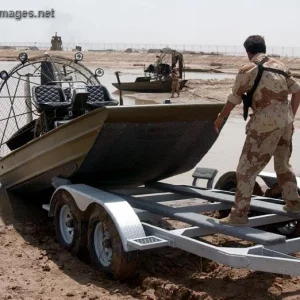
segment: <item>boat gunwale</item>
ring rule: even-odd
[[[167,81],[162,81],[154,80],[156,81],[152,81],[130,82],[126,82],[116,83],[112,83],[113,86],[119,90],[126,91],[135,92],[146,93],[150,92],[155,93],[164,93],[171,92],[171,88],[172,82],[171,80]],[[183,90],[182,89],[188,81],[188,79],[183,79],[179,82],[180,86],[180,90]]]
[[[123,106],[121,113],[120,106],[107,107],[108,111],[108,116],[105,122],[106,124],[115,122],[119,123],[128,122],[163,122],[190,121],[202,119],[205,120],[214,120],[223,107],[224,103],[207,103],[203,104],[160,104],[138,105]],[[146,110],[147,114],[140,113]]]
[[[36,138],[32,140],[18,148],[12,151],[0,159],[0,162],[11,156],[16,154],[21,151],[25,148],[29,146],[34,145],[33,144],[43,140],[49,136],[62,130],[75,124],[76,123],[94,116],[95,115],[103,113],[104,115],[106,111],[105,121],[107,119],[108,113],[106,107],[102,107],[83,115],[76,118],[72,119],[68,122],[57,127],[58,128],[53,129],[39,137]]]

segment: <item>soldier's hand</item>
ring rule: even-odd
[[[221,126],[223,122],[223,119],[219,117],[215,120],[214,124],[216,132],[219,133],[219,129]]]

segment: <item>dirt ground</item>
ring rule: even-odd
[[[171,248],[142,252],[139,257],[140,262],[135,277],[124,282],[115,281],[93,268],[85,258],[81,260],[60,246],[56,239],[53,221],[47,217],[47,212],[41,209],[41,199],[25,199],[13,194],[7,194],[1,189],[0,194],[1,203],[0,212],[2,222],[0,229],[0,299],[52,299],[87,299],[92,300],[139,299],[152,300],[156,299],[203,300],[251,299],[255,300],[276,299],[300,299],[300,277],[264,273],[232,268]],[[238,246],[238,240],[220,235],[214,235],[205,239],[209,242],[223,247]],[[158,218],[152,222],[168,229],[173,229],[186,224]]]
[[[205,300],[250,299],[254,300],[279,299],[300,299],[300,277],[264,273],[232,268],[171,248],[165,248],[154,251],[145,251],[140,254],[140,261],[135,277],[130,280],[123,282],[113,280],[93,268],[86,259],[81,259],[73,255],[58,244],[56,238],[52,219],[47,218],[47,212],[41,209],[41,200],[46,201],[47,199],[32,199],[21,198],[13,194],[6,195],[5,191],[0,190],[0,299],[90,299],[112,300],[119,299],[138,299],[153,300],[158,299],[177,300]],[[222,80],[189,80],[180,97],[171,100],[175,103],[201,103],[224,102],[233,82],[233,78]],[[133,67],[133,64],[150,63],[155,59],[155,54],[133,53],[129,54],[121,53],[84,53],[87,64],[107,66]],[[214,56],[189,55],[185,58],[187,67],[212,69],[212,65],[221,64],[223,69],[234,74],[239,66],[246,62],[246,58]],[[213,235],[206,241],[222,246],[232,246],[237,244],[238,240],[220,235]],[[183,224],[165,219],[157,219],[155,222],[168,229],[175,228]],[[162,95],[146,94],[134,94],[135,98],[160,102]],[[300,59],[284,59],[291,65],[294,70],[300,69]],[[0,59],[4,60],[15,57],[17,53],[0,51]],[[238,108],[233,112],[233,117],[240,117],[242,109]],[[73,53],[58,53],[72,57]],[[30,53],[31,56],[39,53]]]

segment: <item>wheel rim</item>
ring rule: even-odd
[[[61,234],[63,239],[64,239],[65,243],[70,244],[72,243],[74,235],[74,221],[73,216],[68,205],[63,205],[60,211],[59,220]]]
[[[282,226],[278,226],[277,229],[278,232],[286,236],[292,235],[296,230],[298,225],[298,221],[296,220],[289,222]],[[279,199],[283,199],[281,196]]]
[[[113,250],[112,249],[111,242],[111,238],[106,226],[104,222],[98,222],[95,228],[94,235],[94,246],[96,254],[98,258],[98,259],[103,266],[108,267],[111,263]]]
[[[292,221],[288,223],[283,226],[277,228],[277,229],[281,234],[288,235],[292,234],[296,229],[298,222],[296,221]]]

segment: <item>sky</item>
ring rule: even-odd
[[[24,18],[20,20],[0,18],[0,44],[11,42],[50,42],[52,36],[57,32],[65,43],[127,43],[162,44],[216,45],[241,46],[248,35],[257,34],[263,35],[268,46],[295,47],[300,47],[300,19],[299,15],[300,1],[296,0],[203,0],[69,0],[1,0],[0,10],[33,10],[33,11],[54,9],[55,18],[42,19],[34,18]]]

